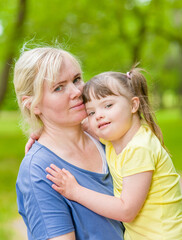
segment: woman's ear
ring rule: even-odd
[[[32,101],[32,97],[30,96],[23,96],[22,99],[23,104],[26,108],[30,110]],[[35,115],[39,115],[40,113],[39,107],[37,106],[35,106],[34,109],[34,113]]]
[[[22,96],[22,99],[21,100],[23,104],[23,106],[27,108],[28,109],[30,109],[31,105],[31,96]]]
[[[132,105],[132,113],[136,113],[138,111],[140,103],[140,101],[138,97],[133,97],[131,101]]]

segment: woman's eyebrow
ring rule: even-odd
[[[76,73],[78,74],[74,75],[73,79],[74,79],[79,76],[81,76],[81,73]]]
[[[63,84],[67,82],[66,80],[61,80],[58,82],[56,82],[52,84],[52,88],[53,88],[58,85]]]
[[[69,81],[66,79],[62,79],[64,80],[61,80],[58,82],[53,85],[61,84],[60,83],[62,84],[63,83],[65,83]],[[77,74],[73,75],[72,79],[74,80],[75,78],[81,76],[81,73],[75,73]]]

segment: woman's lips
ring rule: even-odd
[[[84,106],[83,102],[81,102],[71,107],[70,109],[78,109],[76,110],[84,109],[85,108],[85,104]]]

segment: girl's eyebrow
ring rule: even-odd
[[[101,101],[100,104],[103,104],[109,101],[109,102],[113,100],[109,99],[106,99],[102,98],[97,100]],[[87,103],[85,106],[87,111],[88,110],[94,109],[95,108],[91,106],[87,106]]]
[[[86,107],[86,110],[92,110],[94,108],[92,107]]]

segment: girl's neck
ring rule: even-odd
[[[116,140],[111,142],[115,150],[116,154],[118,154],[122,152],[123,150],[132,139],[135,135],[139,129],[141,125],[141,122],[138,116],[134,116],[130,129],[127,131],[125,135],[124,135],[120,138]]]

